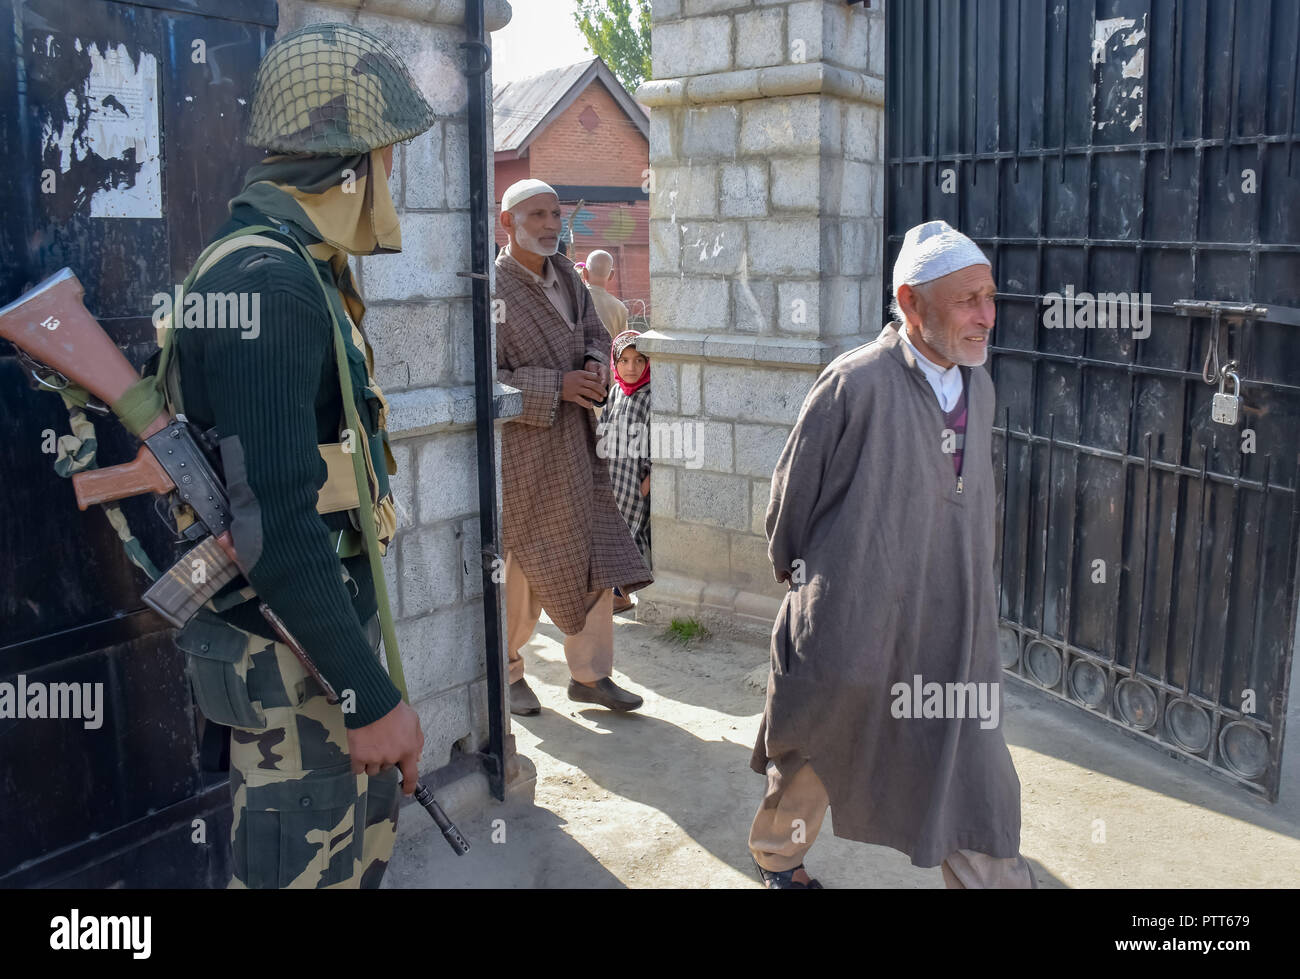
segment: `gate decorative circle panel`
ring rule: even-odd
[[[1133,727],[1143,731],[1148,730],[1154,726],[1158,717],[1157,697],[1151,687],[1137,680],[1128,677],[1116,685],[1115,694],[1116,708],[1124,722]]]
[[[1171,737],[1185,750],[1195,753],[1203,752],[1210,744],[1212,733],[1212,723],[1209,713],[1203,708],[1187,700],[1175,700],[1168,705],[1166,713],[1166,726]]]
[[[1097,709],[1103,705],[1105,700],[1107,683],[1104,671],[1094,664],[1086,660],[1078,659],[1069,668],[1068,679],[1069,694],[1078,702],[1092,709]]]

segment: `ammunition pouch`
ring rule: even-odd
[[[244,658],[249,636],[225,622],[207,608],[202,608],[176,635],[175,644],[184,653],[196,704],[207,719],[213,723],[250,730],[264,730],[267,726],[266,718],[254,705],[250,698],[246,680],[236,667]]]
[[[317,512],[323,514],[348,511],[355,539],[360,542],[359,499],[349,451],[343,443],[319,444],[318,449],[327,466],[327,480],[318,493]],[[395,506],[391,492],[376,500],[379,488],[371,454],[366,452],[367,474],[372,494],[372,504],[382,554],[395,535],[397,523]],[[339,550],[340,556],[351,556]]]

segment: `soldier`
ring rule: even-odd
[[[373,379],[372,354],[359,329],[364,309],[349,270],[348,256],[400,252],[400,227],[388,186],[393,144],[428,130],[433,112],[393,49],[366,31],[342,24],[317,24],[287,35],[269,49],[256,74],[249,142],[274,153],[252,168],[216,239],[248,226],[270,226],[274,231],[226,241],[207,257],[190,292],[238,295],[258,310],[258,331],[171,329],[166,387],[172,406],[202,430],[213,429],[230,495],[234,544],[249,575],[231,582],[177,637],[189,664],[197,703],[209,721],[231,726],[232,887],[377,887],[393,851],[400,788],[413,793],[423,741],[420,722],[379,662],[377,609],[387,614],[385,590],[368,566],[358,507],[368,507],[385,542],[396,528],[387,476],[395,472],[385,430],[387,404]],[[267,625],[254,594],[272,608],[342,700],[331,705],[322,686]],[[344,353],[362,432],[352,431],[345,419],[339,364]],[[349,451],[364,456],[371,498],[359,500]],[[336,349],[336,323],[345,343]],[[337,471],[322,455],[344,463]]]

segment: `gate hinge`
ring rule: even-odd
[[[477,53],[480,58],[479,64],[474,66],[467,65],[463,73],[467,76],[477,74],[484,74],[490,69],[492,62],[492,55],[490,47],[485,43],[477,40],[460,42],[457,46],[470,52]]]

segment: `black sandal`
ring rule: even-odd
[[[805,869],[803,864],[789,870],[781,872],[771,871],[761,867],[751,856],[752,861],[759,874],[764,885],[770,889],[824,889],[820,882],[811,878],[807,884],[795,881],[792,876],[798,869]]]

